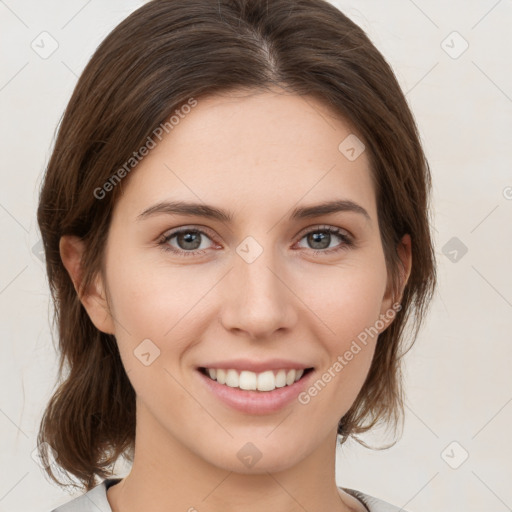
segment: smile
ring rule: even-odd
[[[306,373],[312,370],[312,368],[305,369],[289,369],[269,370],[258,373],[246,370],[239,371],[234,369],[199,368],[201,372],[220,384],[239,389],[266,392],[279,388],[292,385],[300,379]]]

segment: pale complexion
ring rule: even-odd
[[[142,511],[259,512],[263,510],[295,512],[366,510],[360,502],[335,486],[335,455],[337,423],[354,401],[369,371],[377,337],[372,339],[307,406],[296,401],[278,412],[264,415],[243,414],[224,405],[203,385],[196,369],[201,363],[233,358],[265,359],[287,358],[310,364],[319,378],[365,328],[371,326],[401,298],[391,295],[378,225],[376,200],[366,152],[351,162],[337,148],[353,130],[318,101],[277,91],[205,97],[144,159],[124,182],[125,190],[115,207],[106,247],[105,282],[99,274],[94,284],[80,297],[96,328],[116,336],[122,360],[137,396],[136,450],[132,472],[106,494],[114,512]],[[232,214],[232,222],[206,217],[160,212],[138,220],[139,214],[160,202],[179,200],[216,206]],[[336,200],[352,201],[368,212],[340,211],[309,218],[289,219],[293,209]],[[177,236],[158,246],[164,235],[181,226],[204,230],[199,239],[202,253],[185,256],[162,249],[163,245],[193,254],[186,241]],[[80,281],[79,260],[83,245],[73,237],[61,238],[61,256],[78,289]],[[133,353],[145,338],[159,348],[161,354],[147,367]],[[264,251],[250,264],[235,251],[246,237],[252,237]],[[248,441],[255,445],[263,457],[249,469],[236,455]],[[410,238],[406,235],[397,249],[404,266],[402,291],[409,275],[411,261]],[[350,246],[337,235],[325,233],[325,227],[337,228],[354,242]],[[325,246],[314,242],[324,232]]]

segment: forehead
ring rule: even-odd
[[[347,122],[315,98],[280,92],[240,92],[197,98],[197,104],[186,113],[174,118],[179,120],[138,165],[131,175],[121,199],[129,208],[143,210],[150,202],[179,198],[212,204],[233,205],[234,209],[254,207],[260,210],[281,204],[285,208],[326,199],[350,199],[364,204],[371,216],[375,215],[375,199],[368,158],[365,150],[355,159],[347,158],[345,141],[358,140]]]

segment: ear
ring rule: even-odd
[[[396,248],[397,253],[401,262],[401,265],[399,269],[399,276],[398,296],[394,295],[392,283],[388,283],[388,285],[385,296],[383,298],[381,310],[381,315],[384,315],[392,309],[396,312],[396,310],[392,305],[400,303],[403,293],[411,272],[412,262],[412,248],[411,239],[409,234],[405,234],[399,243]]]
[[[81,263],[85,246],[83,241],[79,237],[68,235],[60,237],[59,248],[60,254],[63,264],[69,275],[79,298],[96,328],[105,333],[110,334],[114,334],[114,324],[107,301],[105,292],[105,288],[100,272],[95,278],[93,283],[86,289],[82,289],[83,269]]]

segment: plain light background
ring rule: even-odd
[[[402,439],[389,450],[371,451],[352,442],[337,451],[337,484],[358,489],[405,508],[408,512],[455,511],[475,512],[512,510],[512,447],[509,439],[512,421],[512,139],[512,0],[493,0],[415,0],[340,0],[333,3],[363,28],[394,69],[418,123],[434,180],[433,208],[439,287],[430,314],[416,345],[406,356],[406,417]],[[0,333],[2,342],[0,404],[0,512],[48,511],[72,497],[46,479],[33,454],[40,418],[55,383],[57,363],[49,325],[49,293],[40,249],[36,215],[39,185],[52,148],[55,131],[78,77],[97,46],[120,21],[145,2],[130,0],[0,1],[0,73],[1,143],[0,220]],[[363,438],[372,444],[384,443],[387,439],[376,432]]]

